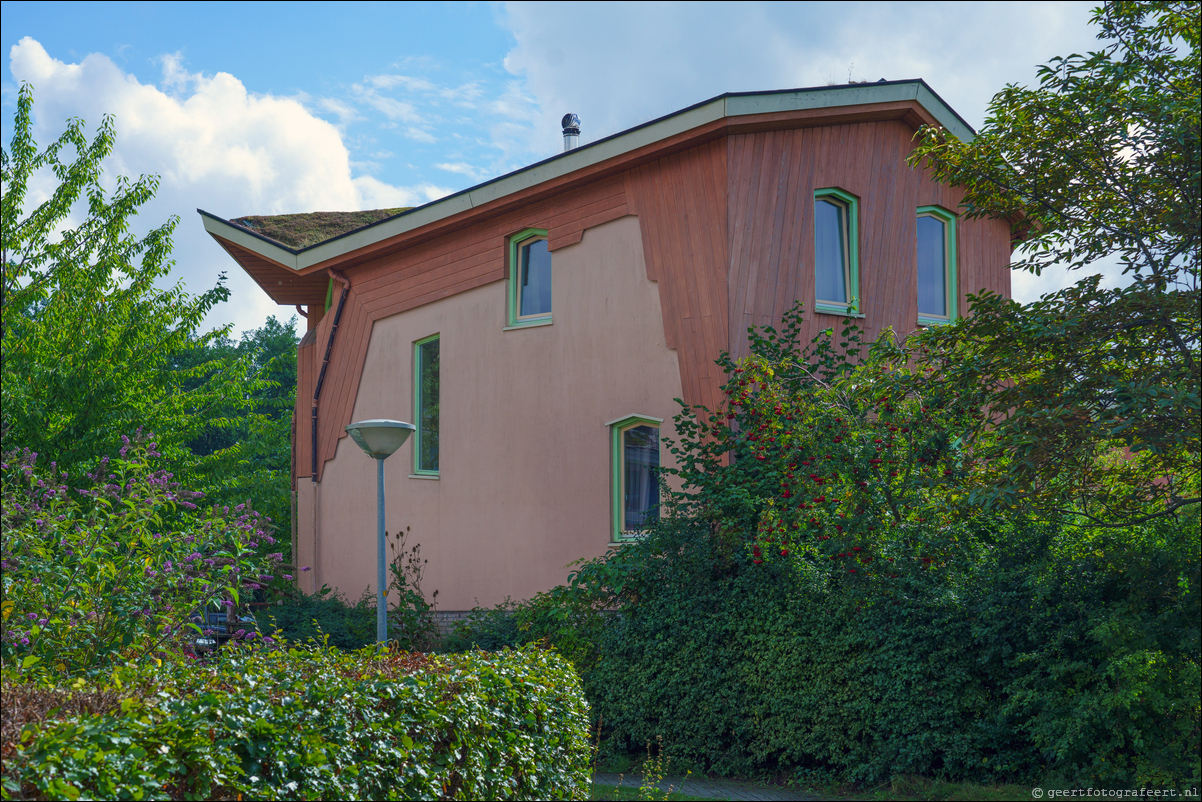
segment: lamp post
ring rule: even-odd
[[[387,642],[385,544],[384,460],[399,448],[415,430],[415,425],[395,420],[375,419],[357,422],[346,426],[346,430],[362,450],[377,461],[377,643],[382,644]]]

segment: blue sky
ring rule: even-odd
[[[0,6],[6,66],[0,85],[3,141],[9,140],[15,95],[22,81],[35,87],[36,138],[43,144],[58,136],[67,117],[79,116],[94,126],[106,112],[116,116],[118,143],[105,178],[153,173],[163,177],[159,193],[137,221],[143,231],[177,214],[176,272],[193,292],[208,289],[224,270],[234,298],[209,315],[208,326],[232,323],[237,331],[258,326],[270,314],[292,314],[270,302],[205,233],[194,210],[198,207],[222,216],[400,206],[421,204],[554,154],[560,149],[559,117],[571,110],[582,117],[582,144],[727,91],[766,90],[861,80],[923,78],[973,126],[981,124],[989,98],[1006,83],[1033,83],[1036,66],[1052,57],[1097,48],[1088,20],[1091,3],[517,3],[26,3],[7,0]],[[1014,275],[1015,296],[1028,301],[1077,277],[1047,273],[1042,278]],[[43,175],[33,194],[49,191],[51,179]]]

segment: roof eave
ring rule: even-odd
[[[295,271],[299,271],[298,252],[261,235],[255,233],[206,211],[198,208],[196,211],[201,215],[205,229],[210,235],[227,241],[258,254],[263,258]]]

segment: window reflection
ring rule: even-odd
[[[624,471],[624,530],[631,531],[641,529],[659,517],[659,506],[657,472],[659,465],[659,430],[653,426],[641,425],[623,431]]]
[[[419,379],[418,396],[418,471],[438,472],[439,468],[439,406],[440,384],[440,340],[436,338],[418,345],[418,375]]]
[[[519,316],[545,315],[551,313],[551,257],[546,240],[537,240],[528,244],[522,245],[520,249],[520,283]]]
[[[918,310],[920,314],[941,317],[947,317],[947,281],[946,228],[945,223],[934,216],[922,215],[917,219],[918,249]]]
[[[847,304],[847,227],[846,206],[826,199],[818,199],[815,203],[815,245],[816,301]]]

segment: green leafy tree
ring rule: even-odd
[[[1013,268],[1037,273],[1058,265],[1077,271],[1105,258],[1119,258],[1129,284],[1106,290],[1095,275],[1026,307],[986,293],[973,299],[973,314],[956,325],[925,332],[920,339],[929,361],[959,393],[964,407],[993,410],[969,435],[981,468],[970,501],[988,508],[1026,507],[1048,513],[1071,511],[1090,524],[1118,526],[1199,504],[1199,253],[1200,185],[1198,3],[1111,2],[1093,13],[1104,47],[1096,52],[1059,58],[1040,68],[1038,88],[1009,85],[992,100],[985,126],[972,142],[962,142],[936,126],[922,129],[910,164],[928,164],[938,179],[965,188],[965,216],[1008,218],[1023,245]]]
[[[187,386],[190,390],[199,387],[231,360],[246,360],[256,380],[241,397],[228,405],[217,425],[206,426],[186,445],[195,456],[216,460],[207,469],[209,499],[232,505],[253,498],[256,508],[283,530],[287,530],[291,508],[291,474],[292,416],[295,396],[297,339],[294,328],[295,319],[283,322],[272,316],[262,327],[246,332],[237,343],[224,334],[196,348],[174,356],[174,369],[187,371],[208,364],[210,373],[193,374]]]
[[[206,313],[229,295],[222,283],[199,295],[189,295],[179,283],[166,290],[155,285],[172,271],[171,239],[178,217],[140,238],[129,233],[130,221],[157,190],[158,178],[117,179],[115,191],[107,194],[100,184],[103,160],[112,152],[115,134],[113,118],[105,117],[91,143],[85,137],[83,120],[69,119],[65,133],[42,151],[32,138],[33,91],[26,84],[19,92],[11,147],[0,156],[3,174],[2,271],[2,424],[5,449],[24,447],[48,456],[76,479],[95,466],[123,436],[141,429],[154,432],[169,469],[181,478],[210,474],[229,446],[199,456],[188,447],[205,431],[233,428],[265,385],[254,377],[252,360],[206,350],[229,329],[196,334]],[[40,171],[51,171],[59,181],[49,199],[28,209],[30,179]],[[72,214],[84,218],[73,226]]]

